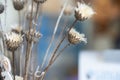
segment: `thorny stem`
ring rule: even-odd
[[[15,52],[13,50],[12,53],[13,63],[12,67],[13,65],[13,80],[15,80],[15,68],[16,70],[15,65]]]
[[[64,11],[66,6],[67,6],[67,4],[68,0],[66,0],[66,1],[62,10],[61,11],[61,12],[56,23],[56,25],[54,29],[54,31],[52,37],[50,41],[50,44],[49,44],[44,57],[43,62],[40,68],[41,69],[42,69],[46,61],[48,54],[53,42],[56,32],[58,28],[58,26],[62,17]]]
[[[31,41],[30,40],[30,31],[32,27],[32,22],[33,8],[33,0],[32,1],[32,8],[30,21],[29,26],[29,32],[27,44],[26,56],[25,65],[25,71],[24,80],[27,80],[28,79],[28,75],[29,65],[31,55],[32,47],[33,42]]]

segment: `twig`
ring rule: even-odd
[[[48,66],[44,69],[45,74],[44,75],[42,80],[43,80],[47,72],[50,67],[56,60],[62,53],[69,45],[70,47],[70,43],[68,43],[64,48],[63,47],[61,51],[60,49],[60,51],[55,57],[55,54],[53,58],[51,58],[51,59]]]
[[[23,61],[24,49],[24,45],[22,44],[21,48],[20,61],[20,76],[22,76],[23,70],[22,72],[23,68],[23,64],[22,66],[24,59]]]
[[[56,55],[52,61],[52,65],[56,60],[62,53],[69,45],[70,47],[70,43],[68,43],[60,52]]]
[[[65,39],[67,35],[66,33],[65,35],[56,48],[52,55],[50,62],[52,61],[55,55],[62,43]],[[71,26],[73,26],[69,28],[68,31],[69,32],[75,24],[77,21],[76,19]]]
[[[21,25],[21,16],[20,11],[18,11],[19,21],[19,28]]]
[[[7,0],[5,0],[5,18],[4,23],[4,27],[6,27],[6,23],[7,15]]]
[[[2,46],[2,53],[6,52],[5,51],[4,39],[3,32],[2,24],[1,21],[1,17],[0,20],[0,27],[1,31],[0,29],[0,35],[2,35],[2,43],[3,41]]]
[[[32,22],[33,8],[33,0],[32,1],[32,8],[30,21],[29,26],[29,32],[27,44],[26,56],[25,65],[25,71],[24,80],[27,80],[28,78],[28,73],[29,67],[29,63],[31,55],[32,48],[33,42],[34,41],[30,41],[30,31],[32,27]]]
[[[15,80],[15,68],[16,70],[15,65],[15,53],[16,52],[12,51],[12,55],[13,61],[13,80]]]
[[[28,78],[28,76],[29,64],[32,52],[32,48],[33,42],[32,42],[28,44],[27,47],[26,58],[25,62],[26,60],[25,67],[25,73],[24,80],[27,80]]]
[[[57,56],[56,54],[59,48],[65,39],[67,35],[66,33],[65,35],[56,48],[52,55],[52,57],[51,57],[47,67],[44,69],[45,73],[43,79],[41,80],[43,80],[45,76],[47,71],[49,68],[57,58],[64,50],[65,49],[71,44],[66,45],[60,52]],[[68,32],[73,28],[77,21],[77,18],[72,24],[68,30]],[[55,56],[56,56],[56,57],[55,58]]]
[[[72,29],[77,22],[78,20],[76,18],[76,21],[75,19],[73,23],[68,30],[68,32]]]
[[[62,31],[61,31],[57,41],[57,45],[60,45],[58,46],[57,47],[57,48],[62,44],[59,44],[63,42],[60,42],[61,37],[63,34],[63,33],[67,27],[66,24],[67,22],[65,20],[64,27],[62,29]],[[52,53],[56,53],[57,51],[57,49],[56,50],[56,51]],[[63,39],[64,39],[64,38],[63,37]],[[52,56],[52,55],[51,54],[51,56]],[[53,54],[53,56],[54,56],[54,55]]]
[[[58,28],[58,26],[62,17],[64,11],[66,6],[67,6],[67,4],[68,0],[66,0],[66,1],[62,10],[61,11],[61,12],[56,23],[56,25],[54,29],[54,31],[52,37],[50,41],[50,44],[49,44],[44,57],[42,64],[40,68],[41,69],[42,69],[46,61],[48,54],[53,42],[56,32]]]
[[[51,63],[56,54],[56,53],[64,40],[65,40],[66,36],[65,35],[58,45],[53,53],[52,57],[49,59],[51,59],[49,63]]]
[[[37,7],[35,17],[35,24],[37,24],[38,17],[39,7],[40,3],[37,3]],[[36,29],[36,25],[34,25],[34,31]]]

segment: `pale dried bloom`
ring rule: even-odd
[[[78,2],[77,5],[77,7],[75,9],[75,15],[76,19],[81,21],[91,18],[95,13],[96,12],[92,9],[93,8],[89,6],[84,3],[82,3]]]
[[[23,77],[17,76],[15,76],[15,80],[23,80]]]
[[[30,41],[37,42],[42,35],[38,32],[35,30],[31,29],[29,33],[29,31],[26,32],[26,37],[27,41]],[[30,34],[30,35],[29,36],[29,34]]]
[[[81,34],[74,29],[73,28],[69,31],[68,35],[68,39],[71,44],[77,44],[83,41],[83,42],[87,43],[87,39],[86,39],[84,34]]]
[[[5,34],[6,40],[5,39],[8,50],[13,51],[17,49],[23,41],[23,36],[20,34],[18,34],[14,32],[10,32]]]
[[[11,67],[10,60],[6,57],[4,55],[0,55],[0,63],[3,67],[5,70],[5,71],[10,72],[11,72]]]

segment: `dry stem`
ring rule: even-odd
[[[76,21],[75,19],[73,23],[68,30],[68,34],[69,32],[74,26],[77,22],[78,20],[76,18]]]
[[[70,43],[68,43],[64,48],[63,47],[61,51],[60,49],[60,52],[52,57],[48,65],[44,70],[45,73],[42,79],[43,80],[47,72],[50,67],[56,60],[62,53],[69,45],[70,47]]]
[[[59,56],[70,44],[67,44],[58,54],[57,56],[56,54],[61,45],[65,39],[67,35],[66,33],[65,35],[56,48],[52,55],[52,57],[51,57],[47,67],[44,69],[45,73],[45,75],[44,75],[42,80],[43,80],[46,74],[46,73],[51,65],[52,65]],[[73,28],[77,21],[77,18],[72,24],[68,30],[68,32]]]
[[[64,11],[66,6],[67,6],[67,4],[68,0],[66,0],[66,1],[62,10],[61,11],[61,12],[56,23],[52,37],[50,41],[50,44],[49,44],[44,57],[43,62],[40,68],[41,69],[42,69],[46,61],[48,54],[53,42],[56,32],[58,28],[58,26],[62,17]]]
[[[13,63],[12,67],[13,65],[13,80],[15,80],[15,68],[16,70],[15,65],[15,52],[13,50],[12,53]]]
[[[19,21],[19,28],[21,25],[21,16],[20,11],[18,11]]]
[[[32,47],[33,41],[30,41],[30,31],[32,27],[32,22],[33,8],[33,0],[32,1],[32,8],[30,21],[29,26],[29,32],[27,44],[26,56],[25,65],[25,73],[24,80],[27,80],[28,79],[28,75],[29,63],[31,55]]]
[[[28,42],[27,47],[26,58],[25,69],[25,73],[24,80],[27,80],[28,79],[28,75],[29,65],[30,60],[32,51],[32,46],[33,42],[29,43]]]

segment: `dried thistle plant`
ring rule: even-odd
[[[13,62],[12,60],[13,66],[12,65],[13,73],[13,79],[11,78],[8,80],[29,80],[29,78],[29,77],[33,77],[30,80],[44,80],[45,76],[46,76],[47,72],[52,65],[56,60],[62,53],[66,48],[73,44],[74,45],[76,45],[83,41],[83,42],[87,43],[87,38],[86,40],[85,35],[80,33],[73,28],[78,21],[84,21],[92,17],[95,13],[95,11],[89,6],[84,3],[79,3],[78,1],[77,7],[74,8],[75,10],[74,12],[73,10],[73,7],[69,6],[67,6],[68,2],[68,0],[65,1],[64,6],[63,6],[57,21],[54,29],[53,34],[51,38],[51,40],[46,51],[42,64],[40,65],[39,66],[35,72],[33,72],[29,75],[30,64],[32,51],[35,44],[36,42],[37,44],[42,35],[41,34],[37,29],[36,25],[37,23],[39,14],[40,6],[41,5],[48,0],[30,0],[32,1],[25,0],[27,1],[21,0],[13,0],[13,5],[14,9],[18,11],[18,12],[19,14],[22,9],[24,9],[24,7],[28,7],[28,11],[27,8],[24,13],[26,13],[25,20],[27,23],[23,22],[25,23],[24,27],[25,26],[29,28],[27,30],[23,30],[20,21],[21,21],[20,18],[21,18],[20,13],[19,15],[19,27],[17,28],[12,28],[12,30],[6,33],[2,32],[6,35],[3,35],[5,39],[6,45],[7,50],[12,52],[13,56]],[[59,36],[59,40],[57,41],[57,45],[54,45],[55,47],[52,52],[49,58],[48,57],[49,52],[55,37],[58,27],[58,26],[63,15],[63,14],[67,15],[71,15],[73,11],[74,13],[75,17],[75,19],[71,25],[69,26],[65,26],[61,32]],[[16,70],[15,63],[16,65],[15,60],[16,56],[15,55],[15,51],[22,45],[20,44],[26,45],[24,46],[26,50],[25,50],[26,52],[24,56],[25,56],[25,60],[24,71],[23,76],[15,76],[15,68]],[[4,58],[2,63],[6,72],[3,74],[8,74],[8,72],[11,72],[9,60],[6,57],[5,61]],[[65,39],[68,39],[68,42],[62,49],[60,48],[63,43]],[[4,9],[4,5],[0,4],[0,14],[3,13]],[[1,80],[5,77],[3,76],[1,76],[1,71],[0,73],[0,80]],[[62,40],[60,37],[63,35],[63,37]],[[65,31],[65,35],[64,36],[63,34]],[[22,63],[23,60],[20,59]],[[1,70],[1,68],[0,66],[0,72]],[[47,64],[47,66],[44,65]],[[36,6],[33,5],[35,4]],[[25,43],[27,44],[22,44]],[[66,29],[67,27],[67,31]],[[25,37],[25,41],[24,39]]]
[[[24,7],[24,2],[25,4],[24,0],[13,0],[13,4],[15,9],[18,10],[18,11],[23,9]]]

